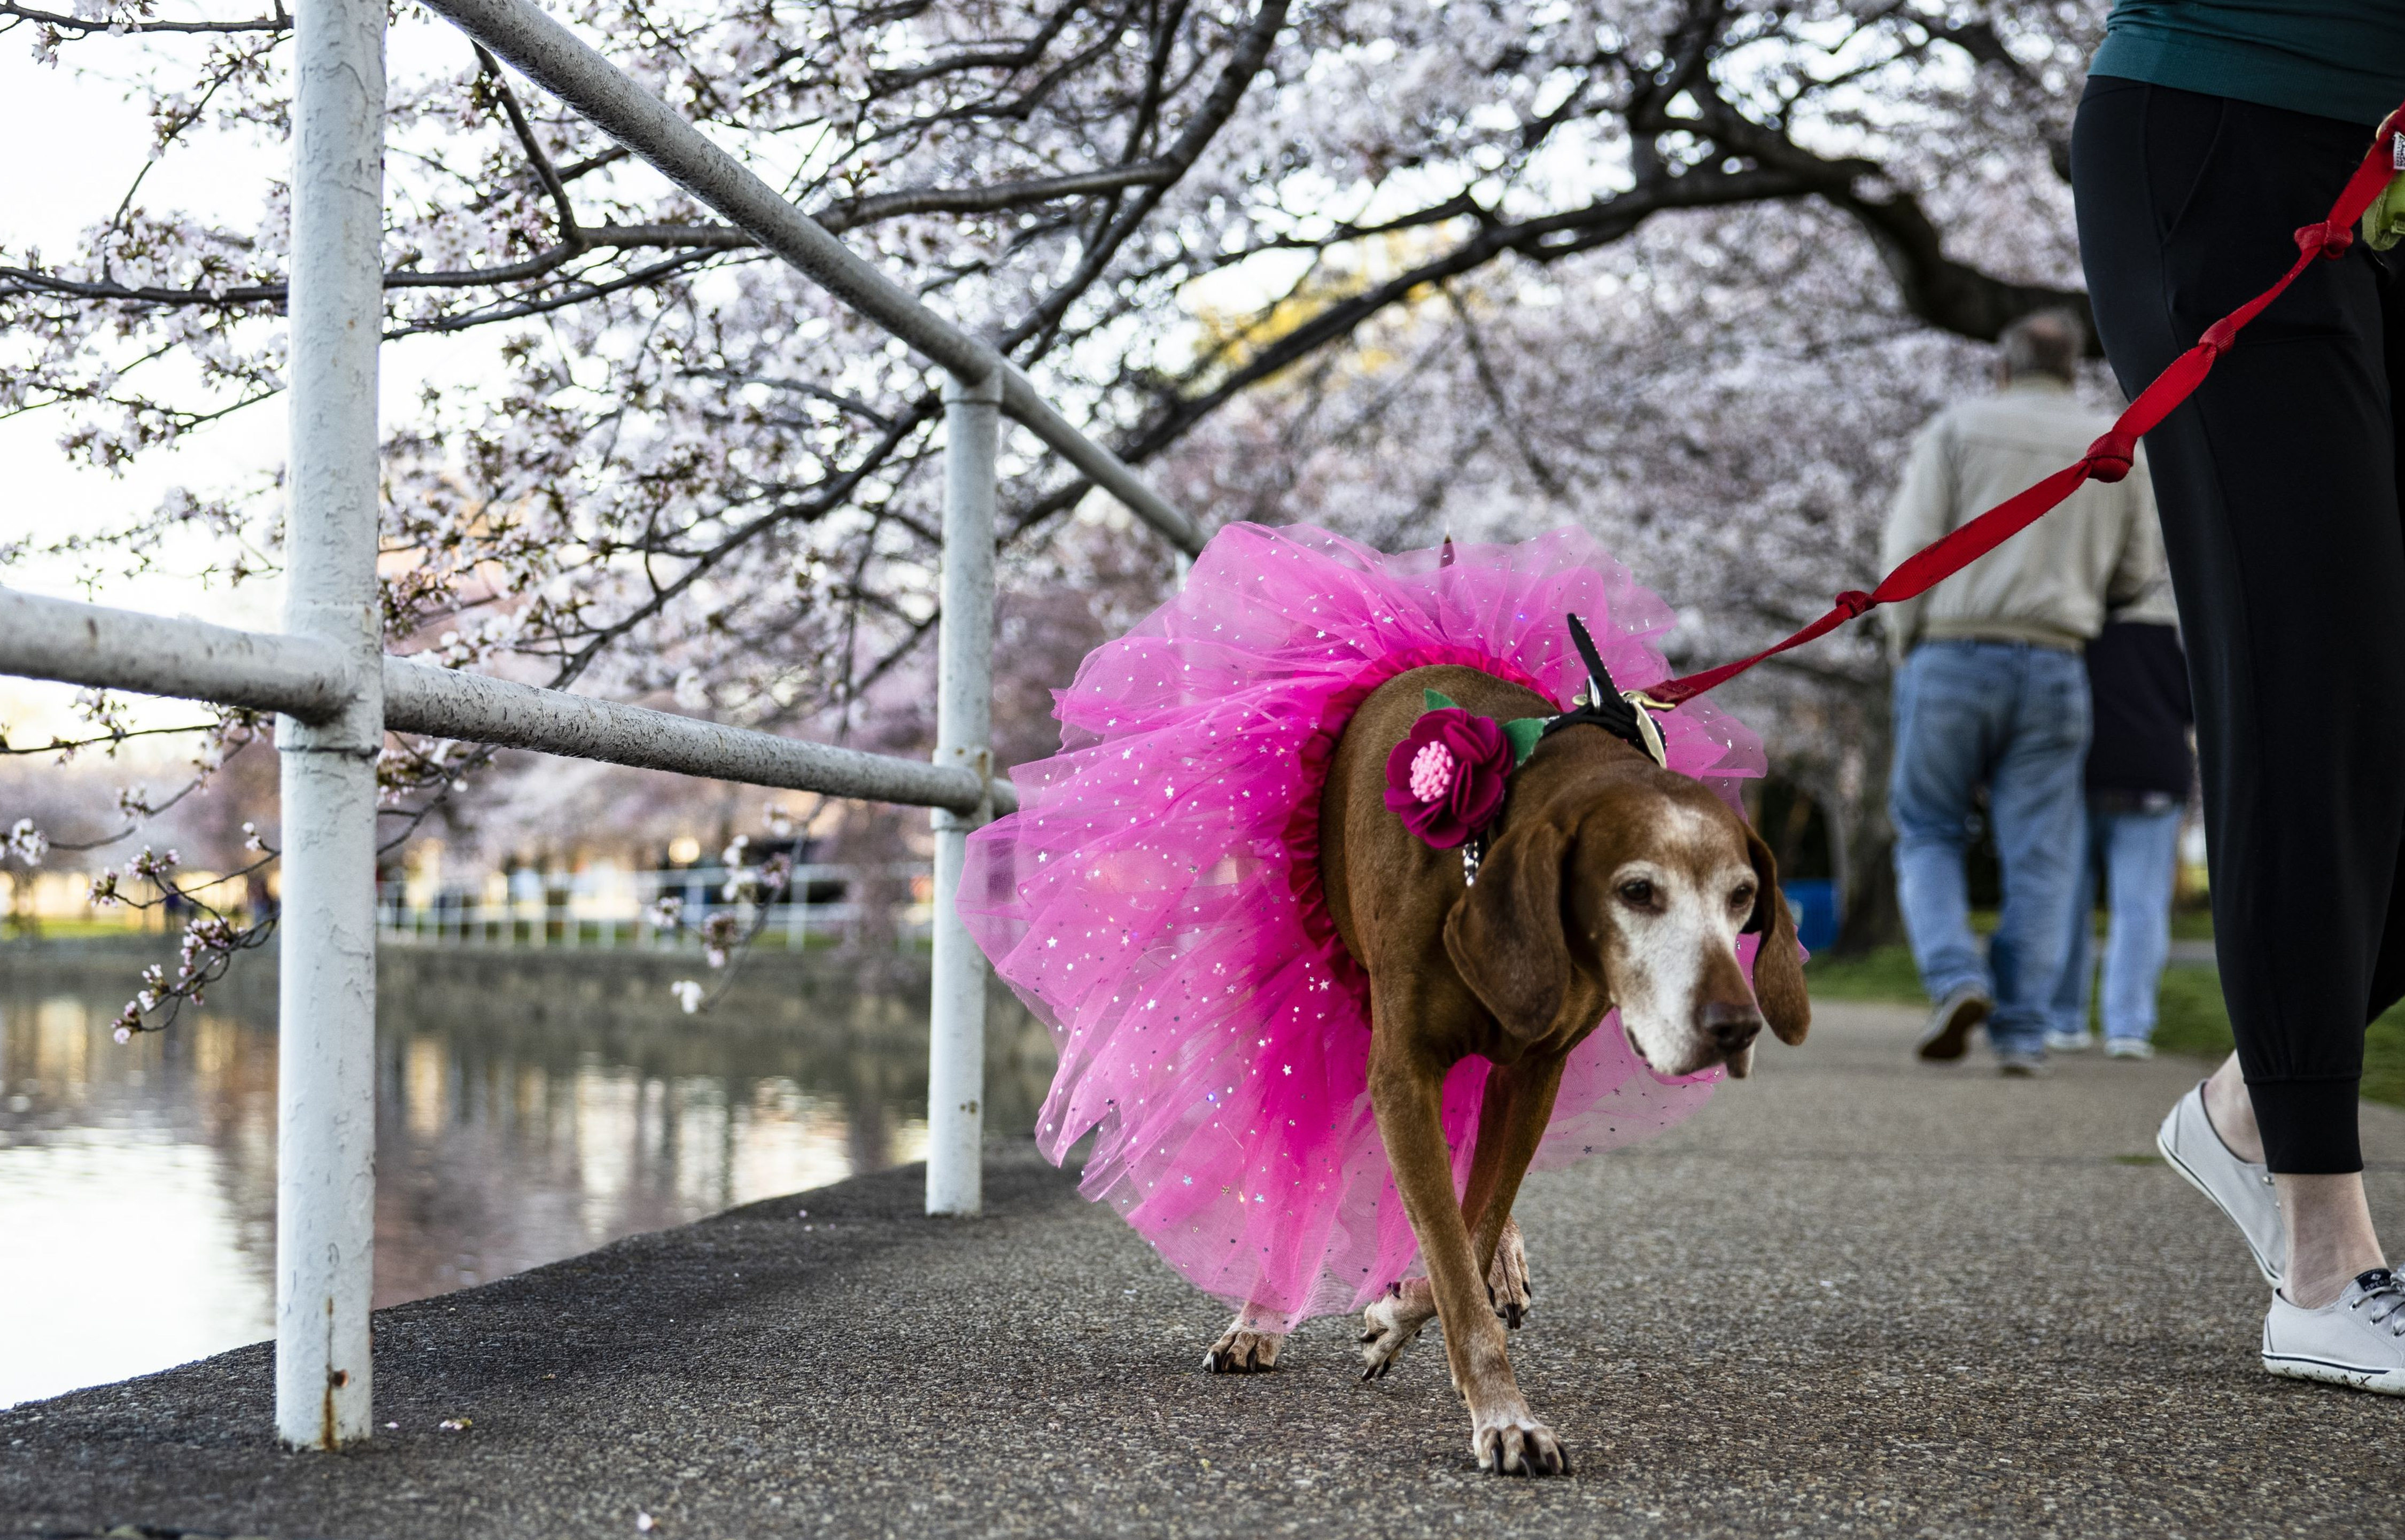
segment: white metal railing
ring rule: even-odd
[[[977,771],[787,738],[668,713],[385,656],[381,661],[384,728],[787,789],[967,811],[992,798],[996,814],[1015,809],[1016,794],[1006,781],[987,782]],[[301,721],[316,721],[341,709],[351,689],[346,660],[333,645],[308,637],[245,632],[197,622],[0,590],[0,668],[11,674],[273,710]]]
[[[944,370],[946,471],[937,746],[933,764],[817,745],[420,665],[382,654],[376,585],[385,6],[382,0],[297,0],[289,317],[291,442],[284,626],[273,635],[0,591],[0,672],[275,711],[283,770],[275,1423],[289,1444],[327,1449],[366,1438],[373,1425],[369,1316],[373,1279],[375,760],[387,731],[422,733],[770,786],[931,806],[935,828],[927,1211],[968,1215],[978,1211],[985,969],[952,904],[969,832],[1014,802],[989,756],[995,454],[1001,415],[1017,421],[1189,555],[1201,549],[1198,527],[1107,450],[1067,423],[995,348],[932,313],[528,0],[429,0],[434,9],[802,272]]]

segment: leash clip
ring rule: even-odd
[[[1673,708],[1638,690],[1620,691],[1620,698],[1632,708],[1644,749],[1660,768],[1667,768],[1666,744],[1653,714]]]

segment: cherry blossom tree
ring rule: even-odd
[[[1973,377],[1976,343],[2032,307],[2079,304],[2062,147],[2101,0],[1947,6],[1932,0],[949,0],[690,6],[653,0],[572,0],[565,18],[895,278],[987,337],[1204,520],[1316,518],[1381,542],[1585,520],[1690,616],[1675,645],[1695,660],[1746,644],[1870,576],[1876,518],[1897,448],[1920,416]],[[401,348],[481,348],[492,365],[388,421],[383,580],[387,637],[430,659],[892,748],[918,737],[923,645],[934,626],[939,400],[919,362],[453,32],[405,5],[395,10],[386,233],[387,335]],[[218,423],[281,410],[287,189],[270,180],[245,220],[188,214],[176,180],[225,143],[274,145],[286,131],[288,12],[206,0],[189,17],[145,0],[74,0],[66,11],[0,0],[0,31],[58,67],[133,71],[158,153],[72,251],[29,250],[0,219],[0,413],[49,414],[64,455],[116,469]],[[1014,437],[1005,462],[1005,623],[1095,639],[1174,579],[1170,556],[1089,504],[1086,484]],[[1871,647],[1838,639],[1731,695],[1765,712],[1781,753],[1863,832],[1875,827],[1883,678]],[[97,584],[197,547],[207,582],[272,581],[280,555],[277,486],[190,487],[121,525],[20,538],[0,560],[72,561]],[[393,838],[472,781],[487,755],[463,745],[394,740],[384,765]],[[1006,710],[1032,710],[1069,654],[1060,645],[1005,649]]]

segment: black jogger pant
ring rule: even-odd
[[[2405,992],[2405,516],[2399,510],[2396,380],[2405,381],[2405,292],[2396,262],[2357,244],[2337,261],[2318,261],[2244,332],[2196,395],[2145,440],[2186,638],[2195,703],[2221,980],[2271,1170],[2300,1174],[2360,1169],[2356,1108],[2365,1025]],[[2124,390],[2134,394],[2221,316],[2267,286],[2295,259],[2294,229],[2321,219],[2370,142],[2365,126],[2099,76],[2079,105],[2071,157],[2082,253],[2101,341]]]

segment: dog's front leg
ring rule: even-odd
[[[1370,1074],[1373,1108],[1395,1177],[1426,1262],[1455,1385],[1468,1405],[1472,1420],[1471,1449],[1482,1469],[1512,1474],[1555,1474],[1568,1463],[1554,1433],[1535,1419],[1519,1391],[1509,1362],[1505,1328],[1492,1309],[1468,1225],[1454,1191],[1450,1160],[1440,1121],[1444,1068],[1384,1032],[1374,1032]]]

